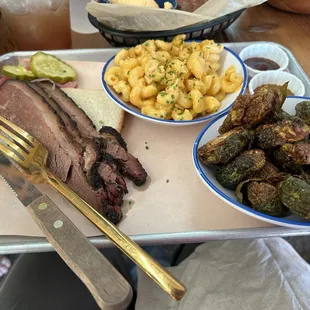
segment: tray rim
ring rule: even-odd
[[[269,227],[249,228],[234,229],[191,231],[171,233],[137,234],[130,237],[139,244],[146,245],[172,244],[179,243],[198,243],[210,240],[221,240],[268,237],[282,237],[295,236],[310,235],[310,229],[305,229],[289,228],[281,226],[273,226]],[[53,251],[52,247],[44,237],[22,236],[12,236],[2,235],[0,238],[0,254],[43,252]],[[230,48],[241,47],[251,44],[265,43],[277,45],[285,51],[293,62],[308,85],[310,89],[310,79],[293,53],[290,49],[283,45],[275,42],[265,41],[252,41],[250,42],[225,42],[224,45]],[[50,53],[60,55],[88,54],[91,59],[91,54],[98,53],[108,54],[116,52],[122,48],[110,47],[112,48],[94,48],[82,49],[54,50],[44,51]],[[28,57],[36,51],[18,51],[8,53],[0,56],[0,67],[2,62],[16,56],[22,59]],[[89,237],[89,239],[97,248],[112,247],[113,243],[104,236]],[[106,62],[107,59],[102,62]]]

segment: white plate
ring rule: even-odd
[[[229,110],[235,100],[239,95],[244,93],[247,83],[247,74],[246,69],[244,64],[240,58],[235,52],[225,46],[223,52],[222,50],[220,61],[221,65],[219,70],[219,74],[222,74],[229,66],[234,65],[237,73],[243,77],[243,84],[241,90],[238,92],[228,94],[225,98],[221,103],[220,109],[215,113],[204,116],[198,117],[190,121],[183,121],[165,120],[151,117],[145,115],[141,113],[140,109],[129,103],[124,102],[120,99],[118,94],[113,90],[113,88],[106,84],[104,80],[104,74],[108,68],[114,65],[114,56],[108,61],[103,68],[102,75],[102,85],[108,96],[117,104],[123,109],[129,113],[142,119],[156,123],[177,126],[191,125],[207,121],[212,119],[224,113]]]
[[[297,228],[310,228],[310,220],[305,219],[297,215],[290,215],[285,217],[279,218],[261,213],[250,208],[238,202],[233,191],[225,188],[216,180],[213,169],[204,165],[199,159],[197,153],[198,148],[219,135],[218,130],[225,118],[227,114],[225,114],[215,119],[204,128],[197,137],[193,147],[193,161],[197,173],[205,185],[216,195],[231,206],[248,215],[263,221],[282,226]],[[288,96],[283,106],[283,109],[290,114],[295,114],[295,108],[296,104],[304,100],[310,100],[310,97],[306,97]]]

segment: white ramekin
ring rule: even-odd
[[[250,94],[253,94],[255,89],[260,86],[267,84],[271,84],[282,85],[287,82],[289,82],[288,87],[289,90],[294,93],[294,96],[304,96],[305,94],[305,87],[299,78],[287,72],[279,71],[267,71],[256,75],[252,78],[248,85],[249,90]]]
[[[241,51],[239,55],[244,62],[246,59],[258,57],[266,58],[275,62],[281,67],[277,69],[271,71],[283,71],[288,67],[289,61],[288,57],[284,51],[279,47],[274,44],[259,43],[257,44],[252,44],[246,47]],[[248,72],[249,77],[252,77],[264,71],[257,70],[250,67],[245,64]]]

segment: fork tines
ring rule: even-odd
[[[34,147],[35,139],[29,134],[11,122],[0,116],[0,150],[9,157],[17,161],[24,160],[25,156],[30,153],[30,150]]]

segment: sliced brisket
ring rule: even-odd
[[[66,181],[68,173],[72,163],[72,160],[65,148],[63,146],[69,143],[64,124],[55,112],[42,97],[38,94],[25,83],[20,81],[8,80],[0,86],[0,115],[11,121],[35,137],[48,149],[49,153],[47,163],[53,173],[55,173],[62,181]]]
[[[128,153],[126,143],[121,136],[114,128],[104,126],[98,134],[92,122],[80,108],[59,88],[49,82],[27,83],[11,80],[0,86],[0,114],[13,122],[37,138],[49,150],[48,165],[52,172],[65,181],[70,188],[114,223],[118,223],[122,217],[121,207],[124,195],[128,192],[126,183],[120,172],[132,179],[137,186],[145,183],[147,175],[137,158]]]
[[[28,85],[44,98],[49,105],[55,110],[64,123],[67,129],[67,130],[72,137],[74,141],[78,144],[82,146],[83,144],[83,140],[77,126],[76,122],[72,120],[68,113],[66,113],[54,99],[49,95],[40,87],[36,84],[38,83],[29,82]]]
[[[105,139],[102,143],[103,147],[103,152],[110,155],[114,160],[118,163],[119,169],[122,173],[131,179],[137,186],[141,186],[145,183],[147,178],[147,174],[138,159],[128,152],[127,153],[126,146],[127,148],[126,142],[122,143],[123,140],[119,133],[115,130],[111,130],[111,127],[104,126],[100,131],[101,137]]]
[[[49,153],[47,164],[51,171],[63,181],[74,191],[80,195],[83,199],[96,208],[99,212],[104,213],[104,210],[110,210],[114,208],[107,206],[107,196],[102,187],[95,191],[88,183],[84,172],[76,157],[76,152],[73,146],[71,138],[66,129],[65,124],[53,108],[47,103],[43,97],[25,83],[20,81],[12,80],[8,80],[0,86],[0,115],[11,121],[38,139],[47,149]]]
[[[49,82],[41,82],[37,84],[52,98],[58,103],[61,107],[72,119],[77,125],[78,129],[82,135],[87,136],[97,136],[98,134],[96,130],[94,125],[90,119],[84,112],[83,110],[79,108],[71,98],[58,87],[53,85]]]
[[[113,127],[103,126],[100,132],[100,137],[108,142],[103,141],[102,144],[106,146],[102,151],[110,155],[119,163],[120,171],[130,178],[137,185],[142,185],[146,182],[147,175],[138,159],[127,152],[127,145],[121,136]],[[95,128],[92,122],[80,108],[76,105],[72,99],[59,88],[54,86],[48,82],[41,82],[37,84],[51,97],[60,105],[63,110],[69,114],[71,118],[75,121],[80,132],[85,136],[98,137],[98,133]]]

